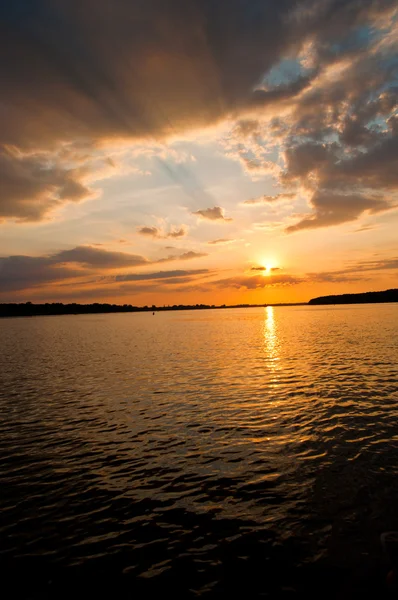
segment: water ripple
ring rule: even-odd
[[[238,594],[250,597],[292,597],[293,593],[319,594],[318,579],[330,581],[322,597],[334,597],[347,574],[365,566],[369,574],[380,567],[379,534],[398,527],[398,402],[398,306],[383,306],[278,308],[151,314],[137,314],[2,320],[0,326],[3,351],[0,361],[0,475],[2,486],[0,502],[0,558],[19,595],[32,598],[69,596],[77,585],[88,583],[98,596],[111,586],[113,597],[141,597],[155,591],[185,597]],[[363,589],[374,592],[369,576]]]

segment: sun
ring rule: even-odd
[[[266,276],[270,276],[274,274],[274,272],[281,270],[277,262],[274,258],[266,257],[268,258],[259,258],[255,261],[253,266],[251,267],[251,271],[257,271],[258,275]]]
[[[267,265],[262,265],[264,266],[264,270],[262,272],[263,276],[269,276],[271,274],[272,270],[272,265],[270,264],[265,264]]]
[[[274,269],[276,268],[275,263],[268,260],[265,260],[261,262],[261,264],[263,268],[262,272],[263,276],[270,276]]]

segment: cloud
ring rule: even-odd
[[[213,245],[224,245],[232,243],[236,241],[235,239],[225,238],[219,238],[221,239],[212,240],[207,242],[208,244]]]
[[[168,280],[170,279],[182,281],[186,279],[187,277],[191,278],[192,276],[208,274],[210,271],[207,269],[197,269],[195,270],[183,270],[163,271],[151,273],[141,273],[127,274],[119,275],[115,276],[115,281],[134,281],[157,280]]]
[[[169,255],[165,257],[152,261],[152,264],[159,264],[172,261],[176,261],[183,260],[183,261],[206,257],[209,255],[206,253],[191,251],[187,251],[180,254],[174,255]]]
[[[264,79],[252,100],[253,109],[247,118],[240,117],[227,140],[226,146],[228,155],[241,161],[247,173],[269,173],[270,156],[275,162],[274,177],[291,197],[299,190],[307,196],[313,212],[288,228],[288,232],[319,227],[328,227],[355,220],[365,212],[371,215],[398,206],[398,96],[396,55],[398,51],[398,9],[388,2],[366,4],[343,2],[338,7],[332,2],[309,6],[298,3],[291,19],[306,20],[311,12],[317,13],[314,35],[307,38],[297,51],[282,59]],[[290,81],[271,83],[270,73],[281,77],[284,59],[290,61]],[[260,205],[279,200],[278,195],[245,201],[249,205]],[[273,104],[273,98],[278,98],[278,104]]]
[[[142,256],[119,252],[114,252],[90,246],[80,246],[69,250],[61,251],[53,255],[52,260],[54,264],[69,263],[78,263],[94,269],[114,269],[131,266],[140,266],[150,263],[147,259]]]
[[[254,271],[267,271],[274,272],[279,271],[282,269],[279,267],[273,267],[269,268],[264,266],[254,266],[249,270]]]
[[[376,271],[394,270],[398,271],[398,257],[393,257],[391,258],[382,258],[375,260],[366,260],[353,262],[346,267],[340,270],[314,273],[307,273],[305,276],[308,282],[313,283],[347,283],[359,281],[367,281],[363,274]]]
[[[109,279],[109,271],[130,267],[139,267],[181,260],[186,261],[207,256],[207,254],[190,251],[177,255],[172,255],[151,261],[142,256],[127,253],[115,252],[91,246],[79,246],[72,249],[60,251],[51,255],[34,257],[26,256],[16,256],[0,257],[0,290],[4,292],[27,289],[54,282],[60,283],[73,279],[85,283],[98,281],[104,278]],[[187,275],[205,274],[207,270],[198,270],[194,271],[172,271],[172,277],[178,278],[180,273]],[[150,277],[146,274],[128,274],[131,280],[144,280],[153,278],[153,273]],[[162,271],[156,274],[158,279],[162,278]],[[120,282],[119,274],[112,279]]]
[[[154,238],[162,239],[173,238],[178,238],[186,236],[187,232],[187,227],[184,225],[178,228],[172,228],[169,232],[165,233],[163,230],[153,226],[152,227],[144,226],[137,228],[138,233],[142,235]]]
[[[260,179],[266,176],[278,176],[280,168],[270,157],[272,149],[269,143],[269,137],[268,133],[264,128],[264,124],[258,119],[256,120],[243,118],[236,122],[229,135],[224,136],[220,142],[223,147],[227,157],[239,161],[246,175],[253,179]]]
[[[0,189],[0,217],[35,222],[66,201],[81,201],[94,195],[81,171],[69,166],[70,157],[61,151],[67,143],[86,144],[92,152],[108,142],[124,139],[145,142],[169,138],[231,118],[241,121],[236,134],[246,140],[247,148],[235,139],[230,150],[252,176],[277,175],[281,168],[255,123],[269,119],[268,135],[289,152],[312,140],[321,145],[337,139],[337,153],[320,162],[315,154],[307,155],[307,164],[287,167],[283,180],[291,185],[316,184],[318,176],[322,181],[315,191],[336,191],[335,187],[358,185],[396,189],[396,154],[392,140],[397,134],[393,85],[396,65],[390,58],[396,50],[395,0],[329,0],[321,3],[310,0],[267,2],[234,0],[214,2],[148,0],[137,7],[135,3],[121,0],[93,5],[92,0],[31,1],[28,11],[19,1],[0,5],[0,78],[2,82],[0,121],[0,179],[6,183],[4,195]],[[287,58],[298,63],[290,80],[273,82],[266,78]],[[195,196],[195,185],[187,185],[187,169],[170,169],[163,158],[163,169],[188,192]],[[59,163],[48,164],[52,152],[59,152]],[[11,156],[10,147],[23,153]],[[111,157],[107,166],[113,169]]]
[[[163,262],[169,260],[189,260],[197,258],[201,258],[209,255],[206,253],[201,253],[193,251],[187,251],[189,252],[185,252],[181,255],[168,257],[167,259],[162,259],[157,262]]]
[[[373,225],[363,225],[356,229],[355,228],[355,232],[361,232],[366,231],[373,230],[377,227]]]
[[[395,126],[395,116],[398,106],[398,89],[393,82],[397,73],[385,47],[381,52],[378,34],[370,34],[356,47],[348,51],[347,39],[333,55],[332,44],[317,44],[315,51],[319,74],[308,91],[298,100],[292,110],[284,154],[285,168],[280,177],[280,183],[290,186],[300,186],[307,190],[313,213],[288,228],[288,232],[317,227],[331,226],[355,220],[365,212],[372,214],[398,206],[398,138]],[[397,25],[393,19],[390,28],[398,33]],[[394,54],[398,51],[398,44],[393,48],[388,49]],[[377,22],[373,28],[377,32]]]
[[[264,195],[259,198],[254,199],[250,199],[243,202],[243,204],[248,205],[264,205],[276,202],[295,199],[296,195],[295,193],[280,193],[274,196]]]
[[[187,230],[184,226],[177,229],[172,230],[167,234],[166,235],[167,238],[178,238],[186,236]]]
[[[216,282],[212,282],[216,287],[242,289],[254,289],[277,286],[288,286],[303,283],[303,278],[298,277],[286,274],[287,275],[271,275],[265,278],[263,275],[251,276],[238,276],[220,280]]]
[[[142,235],[152,237],[161,237],[160,234],[160,230],[156,227],[143,226],[138,228],[137,227],[137,232]]]
[[[89,274],[85,271],[62,266],[48,257],[11,256],[4,258],[0,257],[0,290],[4,292],[24,289],[33,286],[37,286],[52,282],[60,282],[64,280],[83,276]]]
[[[23,155],[14,149],[0,147],[0,221],[4,218],[12,218],[22,222],[42,220],[50,211],[68,201],[77,202],[96,196],[96,192],[89,188],[83,183],[86,173],[81,169],[65,168],[49,163],[49,156],[39,154]]]
[[[213,221],[218,221],[229,222],[233,219],[224,217],[224,209],[218,206],[214,206],[216,207],[204,209],[191,213],[198,216],[203,219]]]
[[[309,229],[341,224],[358,219],[364,213],[373,214],[390,209],[391,205],[387,201],[377,197],[365,197],[358,194],[341,194],[325,191],[321,191],[314,194],[311,199],[311,204],[314,209],[313,213],[305,217],[293,225],[286,228],[286,232],[290,233],[305,229]]]
[[[321,272],[317,273],[309,273],[305,276],[308,283],[352,283],[360,281],[365,281],[366,279],[360,275],[340,273],[338,272]]]
[[[250,99],[250,105],[254,107],[262,107],[269,105],[279,104],[285,100],[290,100],[294,98],[304,90],[310,87],[313,78],[309,76],[298,76],[296,79],[286,84],[281,84],[273,89],[256,89]]]
[[[387,270],[394,269],[392,270],[398,269],[398,257],[392,257],[390,258],[382,258],[374,260],[368,260],[358,261],[353,264],[342,271],[346,273],[360,271],[378,271]]]
[[[100,2],[94,12],[91,0],[36,0],[28,11],[6,3],[0,7],[0,75],[2,83],[2,104],[0,118],[0,218],[21,221],[40,221],[66,202],[79,202],[99,194],[90,187],[87,169],[70,164],[74,153],[64,149],[71,143],[87,147],[89,155],[105,144],[126,138],[143,144],[168,138],[227,119],[236,119],[237,125],[226,145],[227,155],[238,157],[247,173],[254,177],[273,176],[289,188],[308,190],[313,213],[287,230],[294,231],[334,225],[355,219],[367,209],[359,211],[358,198],[363,198],[362,206],[375,202],[379,196],[386,209],[395,205],[398,190],[397,109],[396,63],[397,39],[396,1],[392,0],[329,0],[325,3],[308,0],[271,2],[234,0],[215,2],[149,0],[138,7],[125,0],[115,0],[110,7]],[[189,169],[171,169],[159,154],[164,170],[193,197],[201,185],[188,183]],[[286,59],[295,64],[287,81],[275,77]],[[217,207],[195,212],[200,217],[215,221],[230,221],[222,215],[210,216]],[[267,204],[283,198],[278,194],[244,204]],[[343,212],[340,202],[342,195],[353,206]],[[167,237],[183,237],[183,229],[168,232]],[[327,213],[320,206],[324,197],[330,198]],[[108,167],[115,170],[115,162],[108,156]]]
[[[50,143],[67,138],[91,138],[163,136],[219,120],[231,111],[256,101],[259,92],[252,97],[251,91],[265,72],[278,62],[280,57],[320,30],[325,34],[325,20],[339,3],[333,0],[329,10],[316,10],[310,0],[300,0],[294,18],[291,2],[265,3],[255,0],[246,4],[240,0],[218,3],[193,1],[166,3],[162,0],[149,0],[137,7],[131,2],[115,0],[111,7],[100,4],[94,12],[91,0],[60,0],[54,4],[39,0],[27,12],[3,6],[0,11],[2,25],[1,80],[8,83],[2,97],[5,116],[0,129],[2,142],[9,144],[28,145],[40,139]],[[370,4],[370,0],[363,0],[364,7],[352,9],[341,8],[339,21],[347,28]],[[268,92],[277,101],[284,92]]]

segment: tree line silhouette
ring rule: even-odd
[[[58,303],[52,303],[36,304],[29,302],[24,303],[6,303],[0,304],[0,317],[5,317],[53,315],[67,315],[107,313],[155,312],[179,310],[194,310],[211,309],[236,308],[265,306],[264,304],[260,305],[239,304],[231,306],[223,305],[209,305],[205,304],[185,305],[182,304],[165,306],[147,305],[141,307],[128,304],[121,305],[104,303],[81,304],[73,303],[68,304]]]

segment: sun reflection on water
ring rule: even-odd
[[[274,376],[277,377],[276,372],[278,369],[280,340],[279,340],[274,313],[274,308],[270,306],[265,307],[264,330],[264,352],[266,353],[268,365],[274,372]]]

